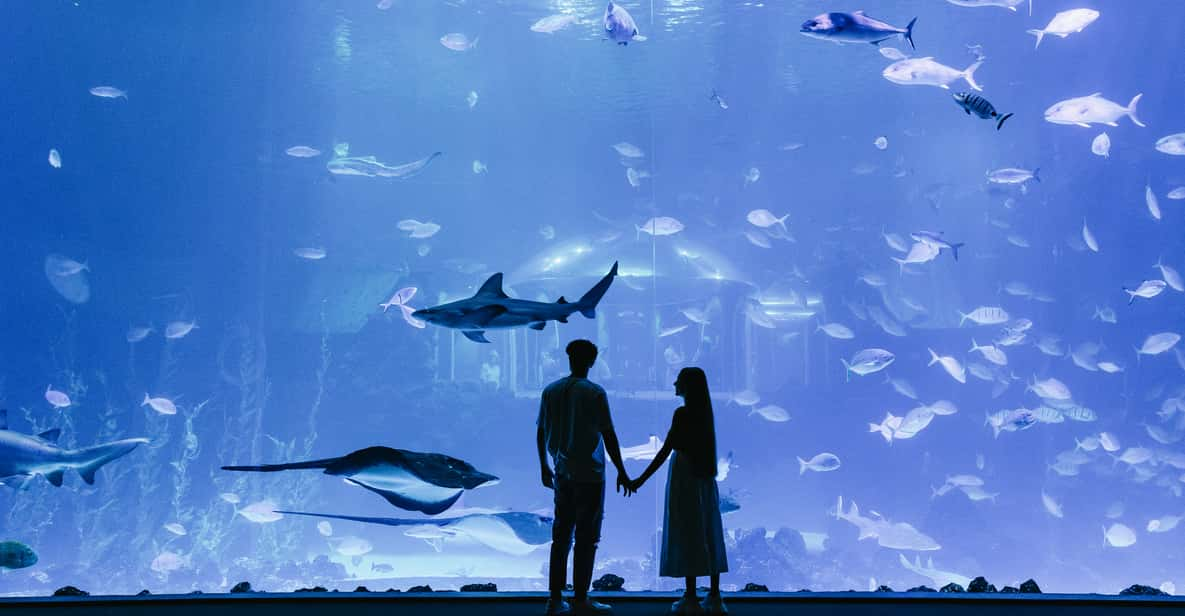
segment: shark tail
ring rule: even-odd
[[[597,305],[609,288],[613,280],[618,274],[618,262],[615,262],[609,272],[593,287],[579,299],[576,303],[577,310],[586,318],[593,319],[596,315],[595,310]]]
[[[141,444],[149,442],[147,438],[130,438],[71,451],[68,456],[84,482],[88,484],[94,484],[96,471],[104,465],[129,453]],[[60,476],[59,482],[54,485],[60,485]]]
[[[258,465],[241,465],[221,466],[222,470],[233,471],[264,472],[275,472],[287,470],[316,469],[325,469],[343,458],[328,458],[308,461]]]

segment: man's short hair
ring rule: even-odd
[[[594,364],[598,354],[598,349],[594,343],[585,339],[577,339],[570,342],[566,348],[566,352],[569,356],[570,362],[590,366]]]

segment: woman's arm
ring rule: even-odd
[[[669,433],[668,438],[663,444],[656,456],[642,474],[633,482],[631,487],[635,491],[641,487],[667,460],[672,450],[672,445]]]

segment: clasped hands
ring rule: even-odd
[[[644,483],[644,479],[635,479],[631,480],[627,473],[619,473],[617,477],[617,485],[618,491],[622,492],[624,496],[629,497],[638,492]]]

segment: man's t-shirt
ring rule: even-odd
[[[565,377],[550,384],[543,391],[537,424],[543,428],[546,446],[555,466],[555,472],[558,477],[577,482],[603,482],[605,461],[601,432],[609,427],[611,423],[606,394],[600,386],[584,378]]]

